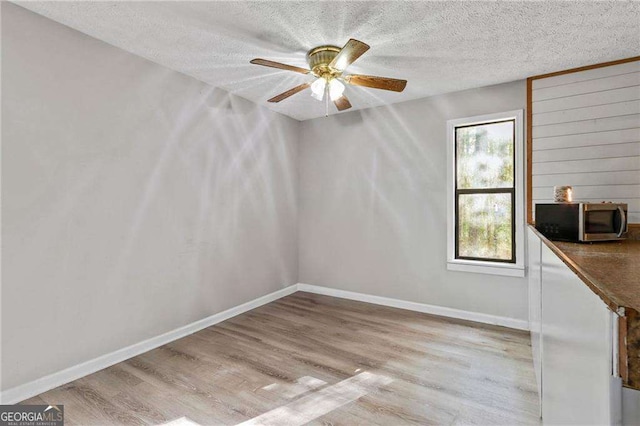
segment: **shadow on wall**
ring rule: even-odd
[[[335,121],[339,126],[346,127],[351,127],[360,126],[364,124],[364,119],[363,110],[357,110],[355,111],[351,111],[347,113],[339,114],[332,116]]]
[[[2,390],[7,389],[141,341],[243,303],[297,282],[297,144],[299,124],[295,121],[89,37],[12,4],[2,4],[2,122],[2,218],[3,240],[2,313]]]
[[[414,124],[424,120],[419,114],[408,112],[406,108],[391,105],[305,122],[304,146],[300,164],[301,176],[301,282],[344,288],[346,283],[362,283],[358,290],[365,293],[387,295],[404,282],[424,281],[426,260],[445,262],[446,252],[440,248],[446,246],[444,235],[432,233],[432,229],[446,229],[445,183],[444,144],[440,152],[424,142],[426,134]],[[429,285],[428,281],[411,291],[425,294]],[[421,300],[414,295],[410,300]]]
[[[304,122],[300,150],[300,282],[368,294],[514,318],[526,318],[526,281],[507,277],[451,272],[446,269],[447,207],[446,177],[447,169],[446,123],[448,119],[516,109],[524,105],[526,92],[523,81],[362,110]],[[367,96],[376,96],[376,91],[363,89]],[[497,305],[496,300],[506,301]]]
[[[276,115],[223,91],[204,86],[190,96],[176,116],[171,109],[162,112],[163,123],[173,123],[166,130],[163,144],[154,154],[155,161],[141,185],[133,221],[127,233],[127,238],[110,280],[126,281],[128,272],[133,267],[134,251],[145,251],[145,228],[156,214],[159,203],[171,204],[173,210],[181,203],[193,207],[186,211],[178,228],[184,229],[189,236],[183,241],[175,241],[178,247],[182,246],[179,256],[184,262],[175,273],[183,280],[212,284],[216,281],[244,282],[259,278],[250,276],[250,270],[237,258],[241,254],[251,256],[267,256],[277,272],[272,278],[284,284],[292,279],[288,260],[279,255],[289,233],[290,224],[284,222],[277,211],[285,202],[284,211],[295,212],[295,175],[291,167],[291,148],[282,143],[287,137]],[[172,217],[163,218],[165,231],[176,227]],[[198,297],[193,302],[208,306],[207,298]]]
[[[207,87],[206,90],[208,93],[206,97],[206,106],[217,113],[224,114],[233,114],[234,112],[232,101],[232,97],[234,97],[230,93],[218,88]]]
[[[411,198],[417,202],[422,201],[421,209],[440,209],[440,214],[434,215],[423,211],[423,220],[430,221],[432,226],[446,226],[445,210],[430,202],[425,191],[436,191],[444,193],[445,175],[446,166],[439,154],[424,143],[425,134],[415,127],[415,120],[422,120],[414,114],[407,115],[406,107],[399,113],[397,104],[335,115],[327,119],[320,118],[309,122],[308,127],[318,134],[322,141],[313,140],[328,147],[336,158],[325,178],[332,191],[327,192],[323,208],[337,215],[348,205],[357,202],[358,216],[362,224],[367,224],[371,232],[379,231],[381,227],[391,227],[391,232],[406,238],[416,229],[411,229],[407,215],[411,214],[396,197],[401,196]],[[375,90],[357,89],[366,91],[367,96],[376,97]],[[440,117],[441,111],[433,111]]]

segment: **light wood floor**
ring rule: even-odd
[[[330,425],[477,424],[538,424],[538,403],[528,333],[329,297],[299,292],[33,398],[24,403],[65,404],[65,419],[68,425],[137,424],[207,425],[220,424]]]

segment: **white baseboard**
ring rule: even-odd
[[[517,319],[444,307],[383,297],[319,286],[300,283],[298,285],[298,291],[302,291],[370,303],[425,313],[441,316],[478,322],[488,324],[497,325],[520,330],[529,330],[528,321]]]
[[[49,375],[4,391],[0,393],[0,404],[14,404],[103,369],[151,350],[216,324],[253,309],[291,294],[297,291],[297,285],[290,286],[229,309],[155,337],[143,341]]]
[[[503,326],[521,330],[529,330],[527,321],[419,303],[341,290],[325,287],[299,283],[274,292],[227,310],[160,335],[66,369],[4,391],[0,393],[0,404],[14,404],[103,369],[141,354],[263,305],[299,291],[314,293],[403,309],[447,317]]]

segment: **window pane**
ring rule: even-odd
[[[457,187],[461,189],[480,188],[513,187],[513,180],[514,167],[513,163],[514,135],[514,121],[493,123],[467,127],[456,128],[456,149]]]
[[[460,194],[458,210],[458,257],[466,257],[512,260],[512,217],[511,194],[497,193],[499,194]]]

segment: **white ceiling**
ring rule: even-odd
[[[321,44],[343,45],[349,38],[356,38],[370,45],[371,49],[349,68],[349,72],[408,79],[408,84],[403,94],[349,86],[346,91],[354,110],[521,79],[533,75],[633,56],[640,55],[640,2],[329,2],[237,1],[233,2],[18,2],[21,6],[128,51],[221,88],[299,120],[324,116],[324,104],[311,98],[308,91],[300,93],[278,104],[268,104],[266,99],[308,80],[309,76],[249,64],[250,59],[258,57],[306,67],[305,54],[308,49]],[[338,113],[332,105],[329,113]]]

